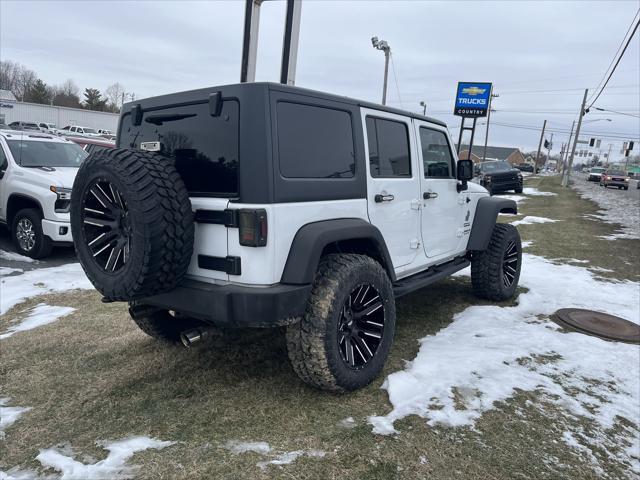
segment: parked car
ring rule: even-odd
[[[89,154],[104,149],[108,149],[115,148],[115,142],[100,138],[93,138],[77,136],[70,136],[66,139],[70,140],[79,145]]]
[[[476,178],[473,180],[484,187],[492,194],[512,190],[518,193],[522,193],[523,189],[523,177],[521,171],[513,167],[508,161],[489,161],[480,163],[475,166]]]
[[[60,133],[67,135],[79,135],[91,137],[100,137],[96,130],[88,127],[76,126],[66,126],[61,130],[64,130]]]
[[[630,179],[623,170],[606,170],[601,176],[600,185],[606,187],[612,186],[617,187],[620,189],[628,190],[629,183]]]
[[[0,130],[11,130],[11,126],[10,128],[8,125],[1,123],[0,124]]]
[[[474,174],[471,160],[458,160],[445,123],[415,113],[287,85],[258,83],[244,83],[142,99],[122,107],[117,149],[93,153],[79,170],[72,192],[71,221],[77,255],[89,279],[107,301],[129,301],[131,319],[147,334],[162,341],[190,345],[210,333],[213,327],[286,327],[287,351],[294,370],[309,385],[338,392],[362,388],[379,376],[391,347],[396,326],[395,299],[433,283],[471,264],[471,283],[477,296],[494,301],[510,299],[516,292],[522,259],[521,242],[516,226],[495,222],[499,213],[518,213],[515,200],[489,196],[484,188],[469,182]]]
[[[524,172],[537,173],[537,169],[532,165],[527,163],[523,163],[516,165],[517,169]]]
[[[592,181],[599,182],[601,178],[602,174],[606,169],[601,167],[591,167],[589,171],[587,179],[587,181]]]
[[[15,121],[9,124],[10,129],[17,130],[15,131],[21,130],[40,131],[40,129],[36,123],[19,121]]]
[[[98,129],[97,132],[98,134],[103,136],[105,135],[112,136],[114,135],[112,131],[105,129]]]
[[[69,221],[70,213],[71,190],[78,168],[88,154],[76,144],[60,137],[44,134],[40,132],[16,131],[1,131],[0,136],[0,222],[8,225],[15,248],[20,254],[34,258],[42,258],[50,253],[54,244],[72,245],[72,235]]]
[[[59,131],[54,123],[52,123],[42,122],[37,125],[42,132],[52,134],[56,134],[56,136],[59,132]]]

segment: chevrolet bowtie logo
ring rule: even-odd
[[[473,87],[469,87],[462,89],[462,93],[470,95],[478,95],[483,94],[487,90],[482,88],[481,88],[474,86]]]

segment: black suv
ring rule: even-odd
[[[521,171],[513,167],[508,161],[486,161],[475,166],[476,181],[488,190],[490,194],[493,194],[512,190],[516,193],[522,193],[523,189],[523,177]]]

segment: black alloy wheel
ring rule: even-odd
[[[515,240],[511,240],[508,244],[503,257],[502,268],[504,287],[511,287],[515,280],[518,272],[519,252],[517,244]]]
[[[347,298],[342,308],[341,316],[338,322],[338,340],[340,353],[343,361],[352,369],[358,369],[363,367],[375,356],[384,334],[385,315],[382,301],[379,291],[371,284],[360,284],[354,288]]]
[[[87,244],[94,261],[102,271],[109,273],[117,272],[125,266],[130,256],[131,235],[132,231],[129,216],[129,212],[126,200],[114,184],[103,178],[97,178],[85,191],[85,195],[82,201],[82,207],[81,218]]]

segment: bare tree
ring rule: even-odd
[[[16,62],[10,61],[2,61],[0,64],[0,89],[8,90],[12,92],[18,99],[23,100],[34,85],[38,77],[35,72]]]
[[[117,82],[109,86],[108,86],[104,93],[104,97],[106,97],[107,101],[107,109],[115,113],[119,112],[119,111],[122,106],[125,90],[123,85]]]

